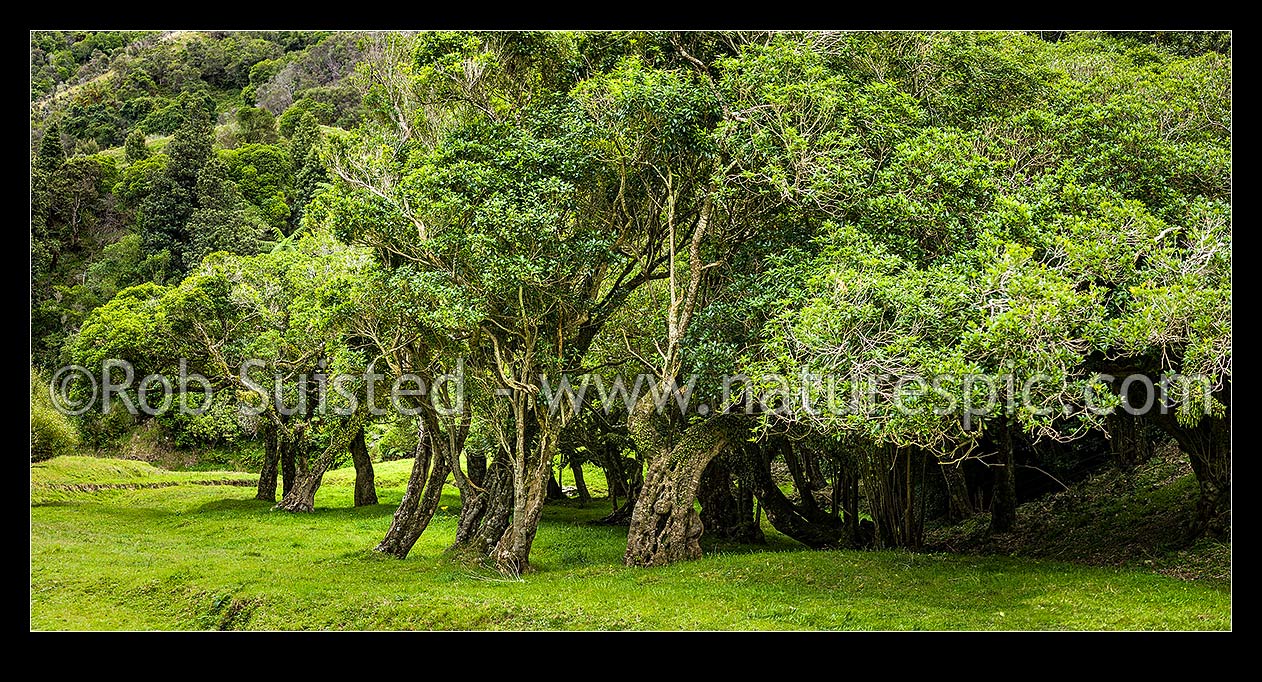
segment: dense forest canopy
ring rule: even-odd
[[[448,480],[461,492],[456,549],[516,574],[530,569],[530,549],[559,467],[599,466],[614,498],[607,522],[629,526],[625,563],[650,566],[700,557],[702,533],[757,543],[762,513],[778,531],[810,547],[919,547],[926,517],[989,514],[993,533],[1012,531],[1017,502],[1097,465],[1102,453],[1132,465],[1158,439],[1173,439],[1190,461],[1200,488],[1188,535],[1226,536],[1230,525],[1231,256],[1231,63],[1228,33],[962,32],[33,32],[31,55],[31,201],[32,431],[36,458],[115,442],[142,421],[156,424],[181,446],[262,442],[258,495],[291,512],[311,511],[324,473],[349,456],[362,476],[355,502],[376,504],[367,439],[415,460],[403,499],[378,550],[403,558],[426,529]],[[205,380],[177,398],[198,408],[152,415],[94,408],[67,419],[36,397],[36,386],[71,363],[96,370],[117,359],[135,375],[196,373]],[[365,378],[376,372],[423,386],[394,404]],[[560,377],[600,384],[581,399],[556,389]],[[644,390],[626,401],[602,393],[622,380]],[[113,397],[120,404],[149,400],[135,381]],[[999,377],[1009,390],[993,409],[995,385],[971,377]],[[821,408],[862,394],[857,409]]]

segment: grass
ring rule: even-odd
[[[434,521],[405,561],[369,552],[387,529],[410,465],[409,460],[377,464],[380,505],[352,509],[353,471],[332,471],[320,491],[315,513],[296,515],[274,512],[247,487],[197,485],[214,477],[249,479],[249,475],[230,472],[167,472],[143,463],[67,456],[31,467],[31,625],[33,629],[1086,629],[1224,629],[1230,627],[1230,590],[1223,585],[1184,581],[1137,568],[1093,567],[1023,558],[894,552],[806,551],[770,530],[768,547],[707,546],[708,555],[697,561],[656,569],[632,569],[620,565],[626,529],[586,524],[609,510],[602,500],[580,508],[575,501],[548,505],[531,556],[537,571],[515,581],[450,559],[443,553],[453,538],[460,500],[452,491],[445,495]],[[157,488],[63,489],[70,483],[175,483]]]

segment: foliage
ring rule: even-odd
[[[30,375],[31,389],[30,397],[31,419],[30,437],[31,441],[31,462],[40,462],[59,456],[73,454],[79,443],[79,436],[74,426],[68,418],[56,409],[49,392],[49,382],[32,366]]]

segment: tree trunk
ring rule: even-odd
[[[782,492],[771,475],[769,450],[778,446],[774,444],[767,446],[756,443],[744,443],[732,461],[740,482],[749,488],[759,502],[769,521],[778,531],[814,549],[853,546],[855,536],[842,519],[814,508],[795,505]],[[854,518],[857,525],[857,513]]]
[[[278,474],[278,466],[280,455],[275,429],[269,426],[264,428],[264,461],[260,472],[256,495],[256,499],[275,503]]]
[[[618,501],[621,496],[624,500],[627,496],[624,492],[624,478],[621,472],[614,469],[609,465],[602,461],[601,469],[604,475],[611,505],[611,512],[618,510]]]
[[[379,504],[375,488],[375,477],[373,467],[366,444],[364,431],[361,427],[351,441],[349,448],[356,471],[356,478],[354,496],[354,507],[367,506]]]
[[[1115,464],[1120,468],[1128,469],[1146,461],[1154,454],[1155,449],[1150,438],[1143,432],[1143,418],[1120,410],[1108,418],[1108,430],[1110,453]]]
[[[418,440],[413,466],[400,504],[393,517],[390,528],[375,550],[401,559],[405,558],[431,521],[440,500],[443,487],[449,472],[449,461],[441,452],[427,432],[423,432]]]
[[[792,441],[787,438],[778,439],[781,445],[781,451],[799,497],[799,504],[809,513],[817,512],[818,504],[814,497],[814,489],[805,475],[804,468]]]
[[[546,501],[567,499],[559,483],[553,473],[551,467],[549,467],[548,474],[548,480],[546,486]]]
[[[473,483],[467,491],[461,489],[461,507],[455,539],[448,551],[459,551],[466,548],[475,547],[480,555],[484,556],[489,552],[485,543],[474,543],[483,525],[493,500],[505,494],[505,488],[508,484],[506,462],[507,454],[499,449],[488,469],[485,454],[480,453],[474,454],[466,453],[469,483]],[[502,526],[495,535],[496,540],[503,531]]]
[[[469,545],[483,556],[489,556],[508,527],[514,507],[514,492],[512,466],[509,454],[504,452],[497,455],[496,459],[488,468],[487,475],[488,479],[487,492],[484,498],[485,510],[481,513],[480,525],[471,526]],[[456,546],[462,544],[458,534]]]
[[[615,525],[628,526],[630,522],[634,508],[638,500],[639,493],[643,486],[643,465],[637,460],[628,458],[623,461],[633,463],[629,468],[629,478],[625,480],[622,486],[625,498],[623,503],[620,507],[615,503],[610,513],[595,523],[606,525]]]
[[[487,462],[485,452],[464,452],[467,471],[467,478],[475,485],[479,487],[484,487],[487,471]]]
[[[991,506],[991,518],[990,531],[994,533],[1003,533],[1010,532],[1016,527],[1016,511],[1017,503],[1015,473],[1015,459],[1013,439],[1009,424],[1005,423],[999,426],[998,437],[998,464],[991,467],[994,478]]]
[[[919,482],[923,485],[924,453],[914,448],[884,444],[870,446],[860,460],[864,493],[875,530],[874,538],[877,548],[901,547],[915,548],[920,546],[922,539],[921,526],[916,511],[916,491],[920,488],[914,471],[920,471]],[[921,455],[922,467],[913,467],[913,457]]]
[[[513,509],[510,522],[496,544],[493,555],[497,568],[508,575],[521,575],[530,571],[529,552],[536,534],[552,476],[551,464],[557,451],[557,432],[542,425],[537,418],[531,418],[534,429],[528,428],[526,407],[524,400],[515,405],[517,424],[516,455],[513,459]]]
[[[321,484],[323,476],[338,456],[348,448],[351,439],[363,424],[366,413],[358,413],[345,424],[336,428],[327,447],[316,459],[312,466],[298,475],[293,485],[274,508],[292,512],[309,512],[314,510],[314,498]]]
[[[633,508],[643,481],[643,468],[639,461],[631,458],[623,457],[621,449],[609,447],[601,449],[599,463],[607,481],[611,504],[611,513],[594,523],[609,525],[625,525],[629,524]],[[618,499],[623,499],[623,504],[619,505]]]
[[[1179,424],[1173,411],[1158,417],[1158,422],[1177,442],[1181,450],[1188,456],[1199,486],[1199,495],[1194,518],[1189,528],[1188,541],[1205,534],[1230,540],[1231,510],[1231,452],[1230,403],[1224,418],[1205,416],[1192,428]]]
[[[710,462],[724,447],[748,434],[734,415],[717,415],[688,427],[681,432],[672,428],[663,415],[657,413],[651,391],[640,399],[628,417],[628,429],[637,449],[649,464],[643,485],[632,513],[624,562],[630,566],[652,566],[699,558],[703,554],[699,543],[704,527],[694,505],[701,476]]]
[[[576,492],[580,503],[584,505],[591,501],[592,497],[585,483],[582,465],[578,463],[571,462],[570,467],[574,477],[575,481]]]
[[[297,477],[297,468],[296,464],[298,448],[302,446],[301,439],[296,440],[288,437],[280,437],[278,443],[282,472],[282,497],[286,496],[293,487]]]
[[[961,521],[972,516],[975,512],[968,492],[966,479],[959,462],[955,464],[940,464],[939,468],[945,481],[948,500],[948,520],[953,523]]]
[[[714,458],[703,472],[698,489],[698,498],[701,505],[700,518],[707,536],[719,538],[727,541],[749,544],[765,544],[765,537],[755,518],[753,496],[748,487],[735,484],[726,462],[727,455],[723,454]]]

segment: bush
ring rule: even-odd
[[[173,438],[174,444],[177,448],[184,449],[217,447],[230,447],[243,437],[238,421],[236,406],[229,398],[219,398],[213,400],[208,408],[200,415],[191,413],[185,414],[174,408],[156,419]],[[196,395],[188,395],[189,407],[199,407],[201,402]],[[216,396],[227,396],[225,392]]]
[[[57,456],[71,454],[79,443],[79,436],[73,425],[66,416],[57,411],[47,390],[48,382],[32,367],[31,376],[31,462],[38,462],[50,459]]]
[[[409,458],[414,456],[417,440],[416,424],[407,420],[399,420],[389,426],[383,435],[374,444],[380,461],[389,461]]]

